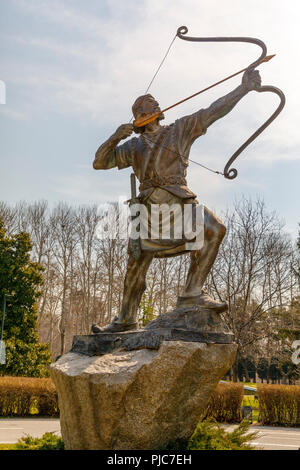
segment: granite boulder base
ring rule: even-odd
[[[109,449],[113,450],[136,449],[163,449],[169,443],[179,438],[190,438],[214,388],[234,362],[237,346],[233,344],[220,344],[169,340],[161,343],[158,349],[141,349],[128,351],[117,349],[108,354],[92,357],[72,352],[65,355],[51,366],[51,375],[56,385],[59,398],[61,429],[66,449]]]

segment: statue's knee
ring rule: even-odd
[[[223,223],[219,223],[218,230],[218,235],[221,240],[223,239],[226,233],[226,227]]]
[[[212,212],[206,208],[205,207],[204,216],[205,234],[206,240],[211,241],[215,240],[216,238],[220,240],[222,240],[224,237],[226,233],[226,228],[225,226],[217,216]]]
[[[225,225],[218,221],[215,225],[212,232],[213,234],[213,236],[211,238],[212,240],[220,242],[222,241],[226,233],[226,229]]]
[[[213,221],[215,222],[208,228],[208,226],[205,233],[205,237],[207,241],[211,241],[213,242],[217,240],[222,241],[226,233],[226,228],[224,224],[218,220]]]

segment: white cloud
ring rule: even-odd
[[[0,115],[3,115],[10,119],[19,120],[23,121],[28,120],[28,115],[24,114],[26,113],[15,111],[17,110],[12,109],[6,105],[4,105],[0,107]]]
[[[38,48],[47,53],[47,51],[53,52],[56,56],[56,60],[70,56],[75,58],[79,60],[83,60],[91,64],[94,61],[97,51],[96,47],[91,44],[88,49],[83,44],[77,43],[64,43],[60,42],[54,38],[50,37],[40,38],[42,37],[26,37],[22,35],[18,34],[14,35],[8,34],[3,34],[2,37],[8,44],[10,42],[19,44],[24,47]]]
[[[47,0],[13,0],[17,7],[21,8],[26,14],[30,14],[39,19],[44,18],[50,22],[58,23],[67,28],[71,28],[76,31],[80,31],[91,35],[102,36],[106,29],[103,21],[92,16],[85,15],[84,10],[77,10],[68,6],[68,2],[64,1],[51,0],[51,3]]]
[[[21,78],[16,72],[20,65],[12,62],[10,79],[34,89],[39,106],[53,106],[61,113],[74,113],[79,119],[97,121],[105,119],[107,128],[129,119],[131,102],[144,91],[178,26],[184,23],[188,25],[190,35],[250,35],[257,35],[272,45],[271,50],[277,53],[278,29],[287,13],[282,10],[281,2],[272,1],[272,22],[265,23],[269,12],[269,5],[256,0],[247,6],[235,1],[221,2],[214,0],[205,8],[196,0],[185,1],[181,0],[169,1],[148,0],[130,4],[117,1],[109,2],[110,16],[97,17],[88,13],[88,8],[76,9],[69,1],[15,0],[16,4],[29,14],[59,24],[65,28],[74,30],[74,44],[64,43],[50,36],[46,27],[45,37],[12,35],[12,40],[23,43],[24,47],[44,49],[45,54],[54,54],[55,63],[42,68],[38,63],[26,64]],[[255,45],[239,44],[206,44],[188,43],[177,39],[164,67],[152,87],[153,94],[157,95],[164,107],[233,72],[255,59],[260,51]],[[262,95],[246,98],[247,106],[239,104],[238,111],[233,113],[232,127],[238,129],[242,119],[242,127],[249,131],[252,121],[254,131],[276,106],[276,100]],[[286,45],[285,55],[280,54],[268,64],[262,65],[260,69],[263,81],[285,84],[287,93],[292,86],[294,103],[299,99],[299,89],[294,83],[299,70],[298,64],[294,62],[294,70],[288,83],[282,63],[290,48],[290,35],[294,35],[293,28],[290,24],[281,39]],[[275,122],[266,135],[260,136],[264,141],[268,135],[277,145],[287,137],[289,142],[299,143],[296,114],[298,110],[295,104],[289,104],[289,114],[280,116],[280,132],[275,132]],[[227,92],[240,81],[237,79],[167,114],[168,121],[181,114],[195,110],[197,106],[208,105],[210,101]],[[72,58],[79,69],[82,64],[81,76],[74,76],[72,67],[66,67],[62,61],[65,56]],[[125,18],[131,18],[129,23],[135,27],[129,28]],[[293,22],[293,15],[290,11],[288,18]],[[258,4],[260,15],[256,15]]]

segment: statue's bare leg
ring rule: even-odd
[[[92,325],[92,332],[96,333],[107,332],[117,332],[130,330],[132,329],[136,329],[137,325],[137,312],[143,294],[146,288],[146,284],[145,280],[147,272],[153,258],[154,253],[142,251],[138,260],[135,260],[131,254],[129,254],[126,276],[125,275],[122,305],[120,315],[114,319],[112,323],[103,329],[97,325]]]
[[[204,244],[203,249],[192,251],[190,255],[191,261],[188,273],[184,290],[178,301],[178,306],[190,304],[201,304],[209,308],[213,308],[219,311],[227,310],[227,306],[226,302],[218,302],[209,297],[207,293],[203,290],[203,286],[218,253],[219,247],[226,233],[226,228],[218,218],[208,209],[204,206]]]
[[[137,323],[137,311],[143,294],[146,288],[146,275],[154,255],[154,253],[142,251],[138,260],[133,259],[132,255],[130,253],[128,260],[127,271],[124,283],[123,299],[121,311],[117,321],[118,323],[127,324]]]

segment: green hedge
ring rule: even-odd
[[[49,378],[30,378],[6,376],[8,377],[0,377],[0,416],[28,416],[32,415],[49,416],[59,416],[58,400],[57,393],[53,381]],[[240,384],[229,383],[227,384],[219,384],[213,393],[202,419],[208,418],[213,418],[219,422],[241,422],[241,405],[243,397],[243,386]]]
[[[49,378],[38,378],[16,377],[6,376],[8,377],[0,377],[0,416],[26,416],[30,415],[53,416],[58,416],[59,414],[57,393],[53,381]]]
[[[244,394],[244,389],[242,384],[238,383],[228,383],[226,384],[219,384],[216,388],[211,397],[206,410],[202,418],[212,418],[219,422],[236,423],[241,422],[241,407]]]
[[[278,385],[271,385],[259,384],[258,387],[259,413],[259,422],[262,424],[286,426],[300,426],[300,386]]]
[[[28,416],[32,415],[49,416],[59,416],[57,393],[53,381],[49,378],[9,377],[0,377],[0,416]],[[258,389],[259,409],[259,422],[265,424],[287,426],[300,426],[300,386],[271,385],[259,384]],[[241,421],[241,407],[244,394],[243,384],[239,383],[218,384],[211,397],[207,407],[200,419],[212,418],[219,422],[237,423]]]

